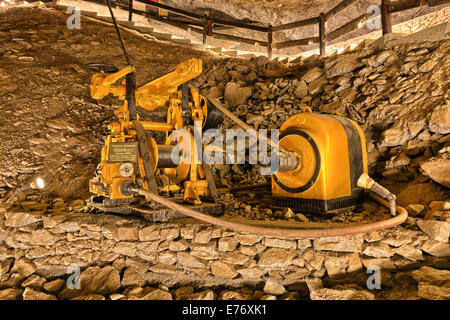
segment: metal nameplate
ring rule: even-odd
[[[117,142],[115,143],[110,143],[108,153],[108,162],[137,162],[138,148],[138,142]]]

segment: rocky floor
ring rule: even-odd
[[[98,162],[107,124],[111,121],[117,101],[112,99],[96,102],[89,97],[90,72],[83,65],[95,61],[115,64],[118,68],[126,66],[113,26],[83,18],[81,30],[67,30],[65,14],[46,8],[19,8],[0,14],[0,122],[0,195],[3,203],[0,210],[0,299],[361,299],[449,299],[450,166],[449,41],[400,45],[382,50],[368,48],[323,59],[313,57],[300,64],[285,66],[262,57],[250,60],[222,59],[185,47],[149,40],[136,33],[124,32],[123,37],[136,67],[139,84],[161,76],[187,57],[200,57],[204,62],[204,73],[192,82],[203,92],[219,98],[237,115],[255,128],[277,128],[291,115],[308,106],[317,112],[337,112],[356,119],[355,109],[361,114],[369,153],[370,174],[398,195],[398,203],[407,209],[410,216],[403,226],[384,232],[345,238],[306,240],[284,239],[251,239],[226,230],[201,232],[195,237],[181,227],[151,226],[136,218],[122,218],[85,212],[85,200],[89,197],[87,184]],[[370,201],[354,212],[332,216],[320,216],[289,210],[273,210],[258,202],[259,194],[226,194],[237,203],[231,215],[247,219],[298,222],[337,222],[354,223],[387,217],[387,210]],[[270,182],[257,174],[258,167],[250,165],[221,165],[214,168],[218,187]],[[21,193],[13,207],[6,207],[3,202],[17,189],[38,176],[43,177],[49,186],[43,193]],[[366,268],[375,261],[382,266],[382,289],[368,291]],[[73,262],[81,268],[81,291],[69,290],[67,268]],[[175,272],[180,272],[187,277],[173,282]],[[160,119],[162,115],[145,113],[147,119]],[[233,127],[227,119],[221,129]],[[106,225],[95,223],[98,215]],[[158,171],[159,182],[165,181]]]

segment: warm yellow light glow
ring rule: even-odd
[[[43,189],[45,186],[44,180],[43,179],[39,177],[40,178],[38,178],[30,184],[30,188],[35,189]]]
[[[45,186],[45,184],[42,178],[37,178],[36,181],[36,183],[39,189],[43,189]]]
[[[5,7],[5,3],[3,1],[0,5],[1,7]]]

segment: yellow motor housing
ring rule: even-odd
[[[288,150],[297,153],[300,159],[298,167],[292,171],[274,173],[272,177],[272,193],[275,206],[288,207],[306,212],[334,212],[346,210],[353,207],[360,201],[363,190],[356,185],[361,174],[368,171],[367,160],[366,141],[362,130],[355,121],[335,115],[304,112],[295,115],[287,119],[280,128],[279,145]]]

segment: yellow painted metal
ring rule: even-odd
[[[91,97],[98,100],[102,99],[109,94],[119,97],[119,99],[124,100],[126,93],[125,83],[113,84],[121,78],[125,76],[129,73],[134,71],[134,68],[132,66],[128,66],[123,69],[115,73],[108,75],[103,72],[97,73],[92,76],[90,88]]]
[[[140,87],[136,91],[136,104],[148,110],[153,110],[158,107],[164,105],[169,99],[170,95],[176,93],[180,85],[200,75],[202,71],[202,60],[194,58],[192,58],[177,65],[177,66],[173,71],[163,76]]]
[[[311,145],[304,137],[297,135],[288,135],[288,136],[281,138],[279,142],[279,145],[290,151],[294,151],[299,155],[300,163],[296,170],[285,172],[281,172],[277,173],[277,177],[283,184],[293,188],[297,188],[302,186],[306,184],[313,176],[316,166],[316,158],[313,149]]]
[[[190,180],[184,182],[184,187],[185,191],[184,196],[184,201],[189,202],[195,204],[200,204],[201,202],[199,197],[202,196],[210,196],[210,194],[207,180],[200,180],[194,181]]]
[[[320,170],[316,181],[310,188],[302,192],[293,193],[283,190],[272,177],[272,195],[278,197],[287,197],[309,199],[328,200],[347,196],[351,196],[350,163],[347,136],[345,130],[338,120],[329,115],[307,112],[303,112],[295,115],[287,119],[280,128],[280,134],[288,130],[299,130],[306,133],[313,139],[317,146],[320,154]],[[276,173],[276,177],[284,184],[289,187],[294,188],[304,185],[311,178],[315,168],[315,154],[313,149],[308,141],[300,136],[293,135],[289,135],[284,138],[280,139],[280,145],[290,151],[297,152],[300,156],[301,162],[298,168],[291,172],[282,172]],[[367,154],[365,145],[365,138],[362,131],[354,121],[350,120],[358,130],[360,136],[364,167],[363,168],[364,172],[367,173]]]
[[[107,138],[101,154],[101,162],[96,176],[90,182],[90,191],[96,194],[106,196],[113,199],[130,198],[120,193],[120,185],[123,181],[130,180],[137,183],[137,172],[140,176],[143,188],[148,189],[142,157],[139,153],[136,161],[134,174],[128,178],[120,175],[119,168],[122,163],[114,163],[108,162],[108,150],[111,142],[137,142],[137,134],[134,124],[129,118],[128,104],[126,100],[126,84],[124,79],[119,80],[134,70],[132,66],[127,67],[113,74],[97,73],[92,76],[90,89],[91,95],[94,99],[102,99],[110,93],[124,102],[113,112],[119,120],[113,122],[108,127],[111,133]],[[189,130],[188,126],[184,126],[181,103],[182,93],[178,89],[180,85],[200,75],[202,71],[202,61],[194,57],[179,64],[169,73],[140,87],[135,90],[136,105],[148,110],[153,110],[164,105],[169,102],[167,117],[166,123],[158,122],[141,121],[145,130],[166,132],[166,144],[174,144],[171,140],[171,133],[176,129],[182,129]],[[208,195],[209,190],[205,175],[196,158],[196,146],[191,132],[188,137],[191,141],[188,154],[189,159],[182,157],[180,164],[177,168],[165,168],[164,170],[169,177],[171,183],[179,184],[185,182],[185,200],[194,203],[199,204],[199,196]],[[189,104],[193,120],[205,122],[207,112],[206,99],[198,93],[197,89],[191,88],[192,100]],[[152,170],[156,171],[158,158],[158,150],[155,140],[150,138],[148,142],[150,153]],[[175,186],[166,186],[168,190],[175,190]]]
[[[153,122],[143,121],[141,122],[145,130],[154,131],[172,131],[174,128],[175,127],[171,124],[167,123]]]

